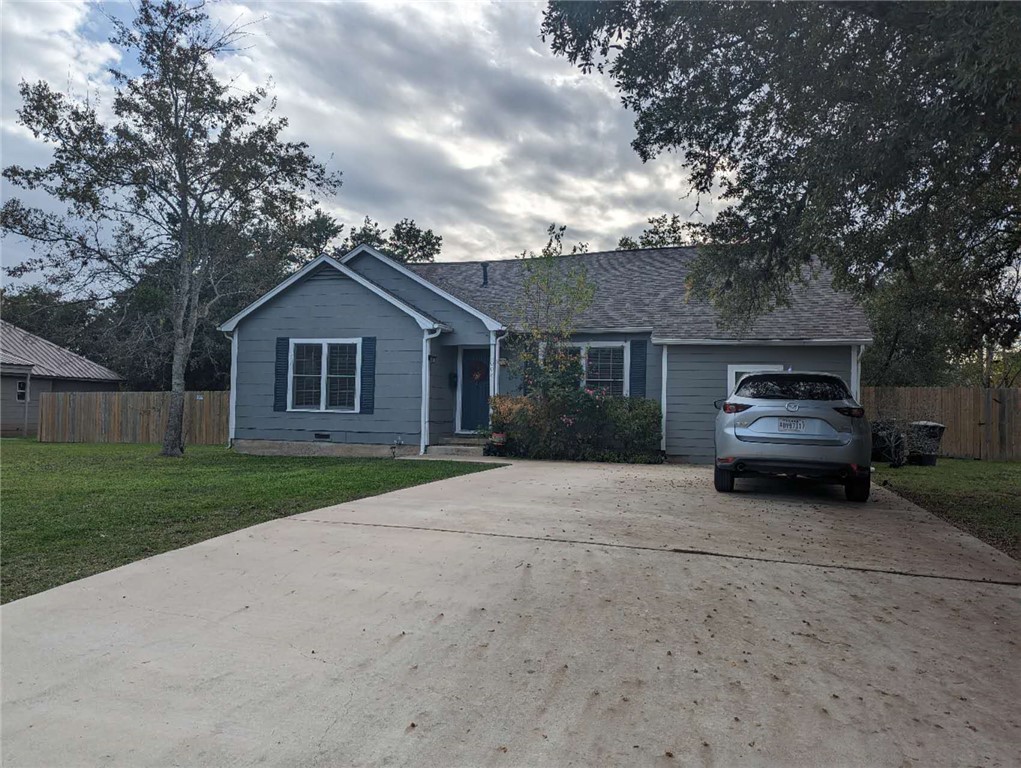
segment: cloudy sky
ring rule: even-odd
[[[388,226],[406,216],[444,236],[443,260],[510,257],[524,248],[540,247],[547,223],[567,224],[570,241],[588,241],[591,250],[612,248],[621,235],[639,233],[647,217],[667,212],[690,213],[694,206],[675,158],[669,156],[644,165],[632,150],[633,116],[623,109],[609,81],[599,74],[585,75],[551,53],[538,34],[543,4],[295,2],[220,2],[211,7],[214,17],[226,21],[255,21],[243,50],[219,63],[223,74],[245,89],[271,81],[282,114],[290,119],[291,137],[307,141],[316,155],[343,173],[344,187],[323,205],[343,222],[354,223],[368,215]],[[130,15],[130,5],[106,2],[98,5],[52,0],[5,0],[2,6],[2,164],[44,162],[47,154],[16,121],[18,81],[44,79],[79,94],[97,93],[101,103],[109,82],[104,68],[117,61],[118,53],[106,40],[109,30],[104,14]],[[5,264],[21,259],[26,247],[7,238],[3,243]]]

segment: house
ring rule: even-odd
[[[506,365],[506,338],[526,266],[519,260],[404,265],[363,244],[339,259],[322,255],[219,327],[232,337],[230,432],[233,445],[240,451],[388,455],[391,447],[425,453],[431,445],[487,426],[489,394],[514,392],[519,388]],[[621,396],[655,398],[663,404],[663,449],[667,455],[701,463],[713,459],[714,400],[727,395],[744,371],[768,369],[806,369],[839,374],[858,394],[860,354],[872,338],[864,313],[851,296],[834,290],[825,278],[794,289],[791,305],[759,318],[742,336],[719,326],[711,305],[686,296],[685,280],[695,251],[683,247],[582,254],[563,258],[580,260],[595,291],[592,305],[581,315],[575,336],[589,383]]]
[[[5,321],[0,321],[0,433],[4,436],[31,436],[36,434],[38,427],[40,394],[47,392],[81,392],[117,390],[122,379],[120,375],[102,366]]]

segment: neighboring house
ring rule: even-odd
[[[84,392],[117,390],[122,379],[120,375],[79,355],[4,321],[0,321],[0,433],[4,436],[29,436],[37,434],[40,394],[47,392]]]
[[[404,265],[363,244],[340,259],[321,256],[220,327],[232,336],[231,437],[236,448],[245,452],[386,453],[395,441],[422,453],[441,439],[487,427],[489,394],[519,391],[506,365],[505,339],[526,268],[522,260]],[[593,303],[579,318],[577,340],[589,383],[621,396],[654,398],[664,409],[663,450],[669,455],[693,461],[712,460],[714,400],[728,394],[743,371],[789,368],[837,373],[858,393],[860,354],[872,337],[863,312],[849,295],[835,291],[826,279],[793,290],[792,305],[760,318],[741,337],[718,326],[716,314],[707,302],[688,299],[685,282],[694,250],[668,248],[583,254],[563,257],[582,261],[595,291]]]

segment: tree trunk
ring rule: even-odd
[[[162,446],[161,455],[168,457],[182,457],[184,452],[184,432],[183,428],[185,377],[185,373],[191,349],[191,341],[187,333],[186,318],[189,308],[192,285],[192,279],[190,229],[187,222],[183,222],[181,227],[178,283],[174,292],[173,313],[173,327],[174,341],[172,363],[171,395],[167,423]],[[187,211],[187,196],[181,194],[181,210]]]
[[[179,327],[175,316],[175,340],[173,353],[171,391],[168,419],[163,440],[161,455],[169,457],[182,457],[184,452],[184,433],[183,426],[185,383],[185,371],[190,350],[186,348],[186,341],[183,324]]]

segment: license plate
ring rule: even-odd
[[[786,418],[782,417],[778,419],[778,432],[804,432],[806,428],[806,420],[798,418]]]

